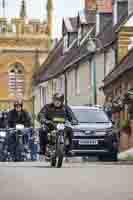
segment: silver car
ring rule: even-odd
[[[78,156],[94,156],[92,155],[98,156],[99,159],[103,161],[116,161],[117,159],[118,145],[118,140],[116,132],[113,130],[111,122],[102,108],[96,106],[92,107],[80,106],[71,106],[71,108],[77,119],[79,123],[78,125],[73,126],[73,155]]]

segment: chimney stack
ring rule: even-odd
[[[112,0],[97,0],[97,8],[98,12],[107,13],[112,13]]]
[[[96,34],[99,34],[99,32],[103,31],[103,30],[108,23],[110,23],[110,27],[112,24],[113,19],[112,12],[112,0],[97,0],[97,7],[96,22]]]
[[[85,9],[88,10],[96,10],[96,0],[85,0]]]

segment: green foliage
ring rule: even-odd
[[[121,125],[121,129],[125,129],[130,127],[129,120],[124,120],[122,121],[120,127]]]

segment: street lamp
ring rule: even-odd
[[[95,53],[101,50],[101,49],[105,49],[104,48],[101,42],[98,38],[92,38],[90,35],[88,38],[87,48],[90,54],[91,52],[93,56],[91,57],[93,58],[91,62],[91,86],[93,94],[93,102],[96,106],[97,102],[97,93],[96,78],[96,66]],[[96,43],[97,41],[99,44],[98,46]]]

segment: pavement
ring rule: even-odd
[[[104,163],[92,161],[83,163],[78,160],[76,162],[71,159],[69,163],[64,162],[62,169],[50,168],[49,163],[41,162],[10,163],[0,163],[0,200],[64,200],[89,200],[133,200],[133,166],[125,162],[121,163]]]
[[[130,158],[133,162],[133,148],[129,148],[131,149],[125,151],[118,154],[118,159],[123,160],[128,160]]]

